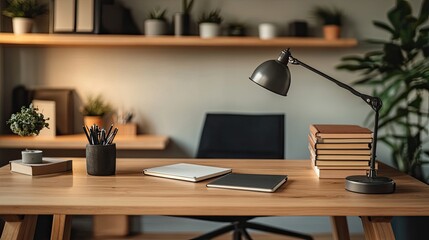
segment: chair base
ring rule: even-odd
[[[300,239],[311,240],[314,238],[312,236],[292,231],[269,226],[263,224],[244,221],[243,222],[239,221],[226,226],[204,234],[192,239],[195,240],[206,240],[214,238],[231,231],[233,231],[233,240],[240,240],[243,238],[247,240],[253,240],[249,234],[246,229],[252,229],[271,233],[276,234],[284,235]]]

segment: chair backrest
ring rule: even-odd
[[[206,117],[200,140],[196,158],[219,158],[274,159],[284,159],[284,114],[259,115],[239,114],[212,114],[208,113]]]

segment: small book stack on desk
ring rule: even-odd
[[[365,175],[370,166],[371,150],[373,139],[372,133],[369,129],[355,125],[337,125],[316,124],[310,125],[309,142],[309,149],[313,169],[319,178],[344,178],[351,175]]]

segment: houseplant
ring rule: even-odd
[[[165,16],[167,9],[161,9],[160,7],[156,7],[158,8],[154,8],[149,14],[148,17],[149,18],[145,20],[145,35],[148,36],[154,36],[165,35],[167,32],[167,22]]]
[[[95,124],[99,126],[103,126],[103,119],[104,115],[111,111],[111,106],[107,103],[104,100],[100,95],[96,96],[89,96],[81,111],[84,117],[84,124],[87,126],[91,126]]]
[[[191,31],[191,17],[190,13],[192,9],[194,2],[194,0],[182,0],[182,11],[174,14],[173,23],[174,21],[174,34],[177,36],[190,35]]]
[[[44,127],[49,128],[49,123],[45,122],[50,119],[48,118],[45,119],[43,114],[38,112],[38,108],[30,104],[28,108],[26,107],[22,107],[20,112],[11,115],[11,118],[6,122],[8,126],[9,125],[12,132],[20,136],[37,136]],[[27,150],[22,151],[22,162],[31,164],[42,163],[42,150]]]
[[[428,139],[428,131],[429,115],[427,101],[429,94],[429,26],[427,22],[429,14],[429,0],[422,1],[419,17],[413,16],[410,4],[403,0],[398,0],[393,8],[387,13],[388,23],[377,21],[373,21],[374,26],[386,32],[390,35],[387,40],[369,40],[369,42],[378,46],[377,50],[370,51],[362,56],[349,56],[343,58],[343,63],[337,68],[355,72],[361,72],[361,78],[354,84],[371,86],[374,90],[373,95],[380,97],[384,105],[380,112],[379,125],[381,132],[379,139],[388,146],[391,151],[391,158],[398,169],[428,183],[428,179],[424,179],[423,164],[428,163],[428,151],[423,150],[423,145]],[[429,217],[394,218],[393,223],[396,239],[418,239],[422,236],[427,236],[428,232],[427,223]]]
[[[203,38],[212,38],[220,35],[221,29],[220,25],[223,20],[223,19],[220,15],[220,11],[218,8],[217,10],[213,10],[207,14],[206,12],[203,12],[199,20],[199,27],[200,37]]]
[[[318,19],[323,22],[323,31],[325,39],[330,40],[337,39],[340,37],[342,20],[342,14],[340,10],[336,8],[331,8],[318,6],[313,9],[312,14]]]
[[[34,21],[33,19],[36,17],[47,13],[47,4],[40,4],[35,0],[9,0],[5,9],[3,12],[4,15],[12,18],[13,30],[14,34],[20,34],[27,33],[31,32]]]

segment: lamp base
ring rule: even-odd
[[[372,177],[357,175],[353,175],[355,176],[350,176],[346,177],[345,189],[352,192],[367,194],[382,194],[393,193],[395,190],[395,183],[392,179],[385,177],[378,176],[376,177]]]

